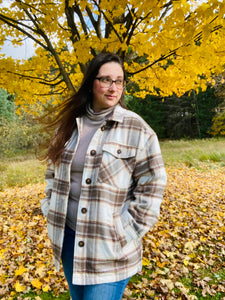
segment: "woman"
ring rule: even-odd
[[[142,267],[142,238],[156,222],[159,216],[160,205],[166,182],[166,175],[157,137],[153,130],[136,114],[124,108],[125,73],[122,61],[117,55],[110,53],[103,53],[96,56],[90,63],[80,88],[76,94],[64,104],[54,123],[57,129],[48,149],[48,158],[50,162],[46,175],[46,198],[42,200],[42,210],[47,219],[48,234],[52,244],[55,265],[59,270],[61,258],[65,275],[68,282],[71,296],[73,300],[119,300],[131,276],[140,271]]]

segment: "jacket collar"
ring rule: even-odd
[[[125,109],[119,104],[118,103],[115,107],[115,109],[114,109],[112,114],[109,118],[108,120],[122,123],[123,122]]]

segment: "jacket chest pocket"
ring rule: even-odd
[[[128,189],[132,182],[132,175],[135,164],[136,147],[130,147],[118,144],[105,144],[102,149],[102,160],[99,171],[98,178],[98,182],[111,185],[117,188],[124,189]]]

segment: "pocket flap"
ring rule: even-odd
[[[111,154],[115,157],[120,159],[124,159],[132,157],[134,157],[136,153],[136,148],[134,147],[124,146],[126,145],[108,143],[103,146],[103,151],[107,152]]]

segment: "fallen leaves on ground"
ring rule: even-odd
[[[46,223],[45,219],[42,215],[40,208],[40,201],[44,196],[43,191],[45,186],[41,184],[37,184],[19,188],[8,189],[0,193],[1,204],[0,205],[2,213],[1,219],[0,256],[0,299],[3,295],[7,300],[17,292],[27,293],[31,289],[40,292],[42,291],[47,292],[51,290],[60,293],[65,291],[67,287],[62,271],[58,273],[55,271],[52,260],[52,255],[50,243],[47,237]]]
[[[134,299],[151,299],[151,297],[156,297],[153,299],[187,299],[192,300],[207,296],[211,299],[225,299],[225,172],[224,168],[200,171],[194,168],[189,168],[183,165],[176,168],[171,167],[167,169],[168,177],[168,182],[162,207],[160,220],[156,225],[144,238],[144,249],[143,272],[136,279],[141,281],[128,286],[131,289],[136,289]],[[126,293],[131,294],[127,288]],[[123,299],[133,299],[130,297]]]
[[[144,248],[143,271],[132,279],[125,291],[123,300],[134,299],[183,299],[194,300],[206,295],[212,299],[217,295],[225,298],[225,184],[225,168],[219,167],[215,169],[201,171],[194,168],[189,168],[184,165],[179,166],[167,168],[168,181],[162,206],[160,220],[156,225],[144,238],[143,242]],[[22,295],[32,290],[37,293],[53,291],[56,295],[67,290],[67,285],[62,271],[56,272],[53,265],[50,243],[47,237],[46,222],[40,211],[40,201],[44,196],[43,192],[44,187],[41,183],[20,188],[8,189],[0,193],[1,222],[0,251],[0,299],[13,299],[14,295],[18,293]]]

